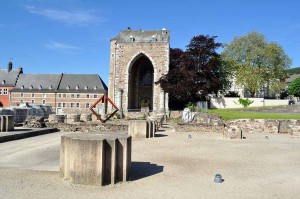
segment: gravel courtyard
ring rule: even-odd
[[[173,126],[167,126],[157,133],[157,137],[150,139],[134,139],[132,145],[132,174],[129,182],[101,187],[73,185],[59,178],[59,152],[60,136],[65,133],[56,133],[15,141],[0,144],[0,198],[52,198],[177,198],[260,198],[299,198],[300,192],[300,139],[291,139],[289,135],[269,134],[246,134],[244,140],[224,140],[221,133],[194,133],[190,132],[184,133],[175,132]],[[218,172],[222,175],[224,182],[220,184],[214,183],[214,177]]]

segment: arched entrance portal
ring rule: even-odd
[[[149,105],[149,109],[153,111],[153,98],[154,70],[153,66],[150,60],[145,55],[141,55],[140,57],[136,59],[130,68],[129,71],[128,100],[128,111],[132,110],[141,109],[141,106],[145,103]]]

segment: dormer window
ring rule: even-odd
[[[162,34],[167,34],[167,31],[164,27],[162,30]]]
[[[23,90],[24,89],[24,85],[21,85],[21,89]]]
[[[94,86],[94,90],[98,89],[97,88],[97,86]]]
[[[39,84],[39,90],[43,89],[42,88],[41,84],[40,86]]]
[[[31,84],[29,88],[32,89],[33,89],[33,86]]]
[[[86,90],[89,88],[86,86],[83,88]]]
[[[70,88],[69,84],[66,88],[68,91]]]
[[[78,84],[77,86],[76,84],[76,90],[80,89],[79,88]]]
[[[130,42],[134,42],[134,38],[133,35],[130,35]]]
[[[50,84],[49,89],[50,90],[52,90],[52,86]]]
[[[4,80],[3,79],[2,84],[5,84],[7,82]]]

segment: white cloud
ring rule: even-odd
[[[43,16],[51,20],[60,22],[70,26],[83,26],[93,24],[98,24],[104,21],[101,17],[97,16],[97,12],[90,10],[73,11],[69,11],[50,9],[39,9],[34,6],[25,6],[28,12],[38,15]]]
[[[63,52],[75,52],[73,51],[81,49],[80,47],[66,44],[57,42],[51,42],[46,44],[45,43],[45,47],[49,49],[58,51]]]

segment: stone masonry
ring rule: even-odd
[[[130,85],[130,75],[132,67],[140,57],[145,57],[149,59],[154,69],[153,80],[153,97],[152,101],[153,105],[153,111],[157,112],[161,110],[168,111],[168,95],[163,92],[159,85],[154,84],[163,74],[167,74],[169,67],[169,50],[170,46],[169,37],[170,31],[165,29],[156,31],[133,30],[129,29],[121,32],[118,36],[111,40],[110,45],[110,66],[108,94],[109,98],[120,108],[123,110],[125,115],[129,106],[128,95],[129,97],[129,90],[132,85]],[[111,106],[107,108],[110,112],[112,107]]]

